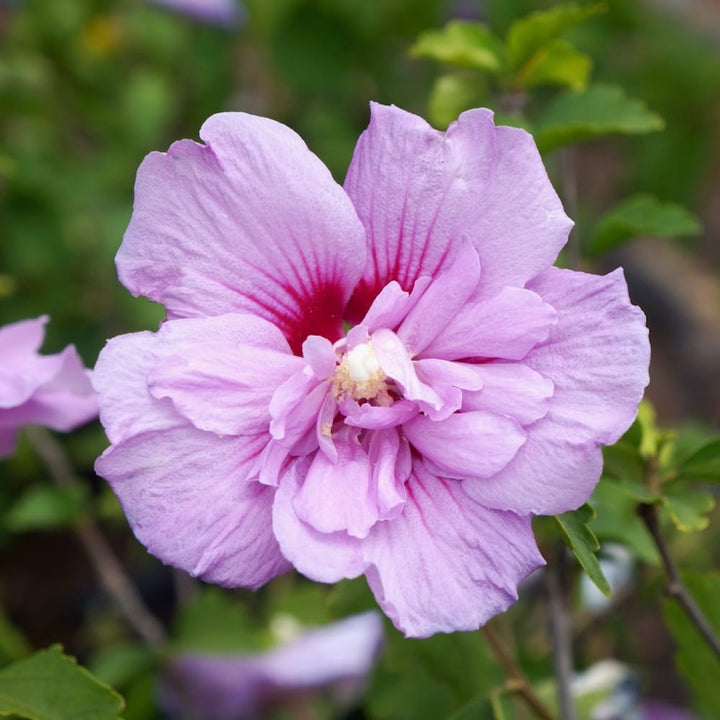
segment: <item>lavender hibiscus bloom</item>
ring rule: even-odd
[[[359,141],[343,188],[291,129],[270,120],[239,113],[213,115],[200,130],[204,145],[185,140],[146,158],[138,172],[134,213],[116,260],[125,287],[165,305],[168,318],[157,331],[113,338],[99,357],[94,381],[101,398],[101,418],[112,445],[97,462],[97,471],[113,486],[140,541],[165,562],[220,585],[256,588],[292,566],[315,581],[332,582],[365,574],[380,606],[408,637],[474,629],[517,600],[517,583],[543,562],[531,530],[531,515],[561,513],[585,503],[601,472],[601,444],[614,442],[632,421],[648,377],[649,346],[642,312],[630,304],[621,270],[602,277],[552,267],[572,225],[548,179],[531,135],[519,129],[495,126],[490,110],[467,111],[444,134],[399,108],[373,105],[371,124]]]
[[[98,413],[98,402],[88,374],[74,347],[69,346],[56,355],[41,356],[38,352],[44,338],[44,327],[48,319],[46,315],[36,319],[21,321],[0,327],[0,458],[10,456],[14,450],[19,429],[28,424],[42,425],[56,430],[69,431],[95,417]]]

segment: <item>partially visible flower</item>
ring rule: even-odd
[[[476,628],[517,600],[517,584],[543,562],[531,530],[532,514],[558,514],[583,504],[601,475],[601,445],[616,441],[632,422],[648,378],[649,344],[642,311],[630,304],[621,270],[603,277],[552,267],[571,227],[530,135],[516,128],[496,127],[488,109],[467,111],[443,133],[399,108],[373,105],[370,127],[360,138],[343,188],[289,127],[239,112],[212,116],[200,131],[206,145],[184,140],[146,158],[138,172],[133,216],[116,259],[121,280],[131,291],[165,304],[168,318],[157,331],[114,337],[100,354],[93,379],[101,397],[101,418],[112,445],[96,463],[97,472],[111,483],[138,538],[162,560],[219,585],[256,588],[292,566],[314,581],[331,582],[364,574],[381,607],[409,637]]]
[[[21,321],[0,327],[0,458],[13,454],[19,429],[25,425],[42,425],[59,431],[69,431],[95,417],[98,412],[97,398],[90,382],[89,374],[73,346],[68,346],[59,354],[43,356],[38,353],[44,338],[44,326],[48,320],[47,315],[36,319]]]
[[[264,717],[263,708],[276,703],[296,692],[331,687],[346,701],[360,692],[378,654],[383,640],[382,619],[378,612],[370,611],[326,626],[303,631],[297,637],[262,654],[249,655],[205,655],[198,653],[183,654],[171,661],[161,691],[162,702],[167,712],[184,717],[201,717],[205,720],[243,720],[256,717]]]
[[[228,27],[236,25],[242,20],[243,13],[238,0],[149,0],[155,4],[163,6],[181,13],[189,15],[208,23]]]
[[[646,700],[642,698],[640,682],[636,672],[629,666],[616,660],[606,659],[597,662],[573,678],[571,686],[572,696],[586,706],[592,703],[589,712],[589,720],[695,720],[695,716],[686,710],[658,700]]]

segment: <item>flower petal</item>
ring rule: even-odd
[[[236,344],[219,337],[214,343],[193,343],[183,347],[182,354],[172,355],[149,372],[148,387],[154,398],[171,398],[176,409],[199,429],[221,434],[238,435],[254,434],[270,428],[270,402],[276,389],[304,365],[304,359],[290,354],[250,344]]]
[[[346,532],[323,533],[318,531],[298,517],[293,503],[309,464],[307,459],[301,458],[290,465],[282,475],[274,498],[272,527],[283,554],[297,570],[310,579],[320,582],[333,583],[345,578],[355,578],[363,573],[367,565],[362,556],[360,539],[349,536]]]
[[[474,365],[464,364],[466,368],[470,368],[482,382],[482,388],[476,391],[470,390],[463,393],[463,411],[484,410],[513,417],[522,427],[531,424],[547,414],[554,387],[552,382],[524,364],[508,362],[489,362]]]
[[[352,616],[323,627],[318,627],[307,631],[289,643],[269,651],[261,660],[262,665],[274,686],[291,689],[323,686],[330,683],[364,677],[372,668],[383,640],[383,629],[382,616],[376,611],[368,611],[361,614]]]
[[[445,414],[452,412],[457,408],[445,408],[443,400],[433,388],[420,381],[416,373],[408,351],[395,333],[387,329],[381,329],[373,333],[372,341],[380,367],[386,375],[394,380],[400,388],[405,399],[418,402],[428,412],[432,414]]]
[[[506,285],[524,286],[526,282],[551,264],[566,241],[571,225],[546,173],[532,137],[520,129],[494,126],[490,110],[482,109],[466,112],[443,133],[433,130],[423,119],[399,109],[372,103],[370,124],[359,140],[344,184],[366,229],[372,257],[351,302],[347,318],[355,322],[363,316],[376,294],[393,279],[408,291],[420,275],[433,275],[453,242],[466,234],[478,251],[483,272],[482,293],[489,297]]]
[[[551,267],[529,286],[559,310],[559,320],[547,341],[529,353],[523,362],[555,384],[547,415],[526,430],[529,437],[510,464],[496,475],[480,483],[466,484],[467,492],[487,506],[523,513],[556,514],[576,508],[587,500],[599,477],[602,466],[600,445],[615,442],[632,422],[648,379],[649,350],[648,335],[642,310],[630,304],[622,270],[602,277]]]
[[[340,405],[340,410],[345,416],[344,420],[345,424],[354,427],[360,427],[375,430],[385,429],[406,423],[420,412],[416,401],[398,400],[387,406],[374,406],[368,403],[359,404],[350,397],[345,397]]]
[[[394,329],[405,317],[419,300],[432,281],[431,277],[423,276],[416,281],[411,292],[405,292],[396,281],[392,281],[382,289],[372,302],[363,320],[359,323],[367,328],[369,332],[382,328]]]
[[[475,303],[467,304],[432,342],[422,352],[423,357],[453,360],[465,358],[500,358],[514,360],[523,358],[530,349],[547,338],[553,325],[557,322],[557,314],[554,308],[533,292],[521,288],[505,287],[494,297]]]
[[[63,361],[59,355],[40,356],[38,352],[43,342],[45,332],[44,327],[48,320],[48,316],[42,316],[36,319],[23,320],[0,327],[0,410],[16,407],[27,401],[40,386],[49,381],[60,371]]]
[[[411,356],[417,355],[425,349],[460,311],[477,286],[480,279],[480,267],[477,251],[467,239],[462,239],[449,255],[452,259],[441,264],[432,282],[409,312],[398,328],[397,335],[404,344]]]
[[[14,360],[19,362],[25,357],[37,353],[42,345],[45,332],[44,328],[50,318],[46,314],[37,318],[15,322],[0,327],[0,364],[5,368]]]
[[[510,418],[483,411],[455,413],[443,421],[434,421],[422,415],[405,424],[402,429],[413,447],[444,476],[456,478],[486,478],[492,476],[508,464],[525,441],[525,434],[518,424]]]
[[[151,153],[142,163],[136,180],[134,213],[116,260],[122,283],[135,294],[142,294],[165,305],[170,317],[203,317],[232,312],[249,312],[270,320],[282,330],[297,355],[306,336],[316,334],[335,340],[341,336],[342,311],[364,267],[366,248],[364,232],[349,199],[327,170],[292,130],[271,120],[241,113],[222,113],[207,120],[199,133],[206,146],[186,140],[173,144],[167,153]]]
[[[481,365],[430,358],[415,360],[414,365],[419,378],[424,382],[433,387],[442,386],[449,386],[471,391],[480,390],[483,386],[483,381],[478,369]]]
[[[255,589],[291,567],[281,554],[271,528],[271,511],[274,489],[246,479],[248,465],[266,443],[264,438],[223,438],[187,426],[156,432],[146,432],[110,448],[96,462],[96,471],[109,482],[119,499],[136,536],[150,551],[164,562],[184,570],[207,581],[230,587],[240,586]]]
[[[407,499],[407,491],[405,483],[410,473],[412,463],[409,444],[394,428],[387,431],[380,431],[374,432],[370,435],[368,445],[368,454],[372,470],[372,491],[378,511],[379,520],[387,520],[397,516],[402,510],[403,505]]]
[[[5,410],[0,409],[0,425],[9,425],[11,420],[15,425],[34,424],[41,425],[60,431],[69,431],[98,416],[98,398],[91,385],[90,376],[76,350],[73,346],[68,346],[60,353],[46,358],[52,360],[55,367],[55,373],[50,379],[39,386],[28,400],[18,407]]]
[[[289,347],[281,332],[266,320],[249,315],[225,315],[212,318],[185,319],[164,322],[157,333],[143,332],[116,337],[108,342],[100,354],[91,380],[99,395],[101,420],[110,442],[117,443],[135,434],[150,430],[160,430],[185,424],[185,420],[180,416],[168,398],[160,399],[153,397],[148,390],[148,375],[172,355],[182,356],[189,347],[215,343],[220,339],[233,344],[249,343],[289,353]]]
[[[293,500],[293,507],[299,518],[320,532],[329,533],[344,531],[353,537],[364,538],[378,518],[378,508],[371,495],[372,468],[367,453],[357,442],[355,432],[342,432],[334,439],[337,456],[335,463],[322,452],[315,453],[303,482]]]
[[[487,509],[467,496],[460,483],[435,477],[421,467],[415,468],[408,483],[409,497],[401,516],[393,520],[377,524],[363,545],[365,557],[371,564],[366,573],[369,584],[380,606],[398,628],[410,637],[427,637],[435,633],[474,630],[517,600],[517,586],[531,571],[545,563],[535,544],[529,517]]]

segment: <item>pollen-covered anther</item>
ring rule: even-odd
[[[380,366],[371,341],[356,346],[345,354],[335,372],[333,391],[337,397],[349,396],[356,400],[377,400],[378,404],[385,405],[390,398],[386,382],[386,376]]]

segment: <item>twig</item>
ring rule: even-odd
[[[87,555],[104,590],[113,598],[130,624],[149,646],[155,649],[159,648],[165,641],[165,632],[159,621],[146,607],[136,589],[127,576],[108,543],[95,523],[88,517],[82,517],[76,521],[73,528],[79,541]],[[38,427],[31,427],[26,429],[26,434],[38,455],[44,463],[50,475],[58,486],[66,489],[78,486],[75,474],[61,446],[48,431]]]
[[[557,686],[557,696],[562,720],[576,720],[576,714],[571,691],[571,682],[573,674],[573,667],[572,650],[566,600],[564,577],[564,546],[558,550],[555,562],[549,563],[545,571],[545,578],[548,595],[550,615],[550,629],[552,640],[554,668]]]
[[[558,154],[560,159],[561,169],[562,196],[566,211],[570,218],[577,221],[578,207],[577,172],[574,149],[570,147],[561,148]],[[566,260],[569,268],[577,270],[581,263],[581,248],[577,228],[573,227],[570,232],[568,242],[566,246]]]
[[[676,565],[670,554],[665,540],[660,531],[657,506],[653,504],[641,504],[638,508],[638,513],[650,533],[659,552],[668,580],[665,590],[666,594],[680,603],[686,614],[713,652],[720,658],[720,642],[711,625],[683,582]]]
[[[521,669],[491,625],[487,624],[481,629],[496,657],[507,675],[507,688],[521,696],[525,703],[534,711],[536,715],[544,720],[558,720],[552,712],[535,692],[532,688]]]

